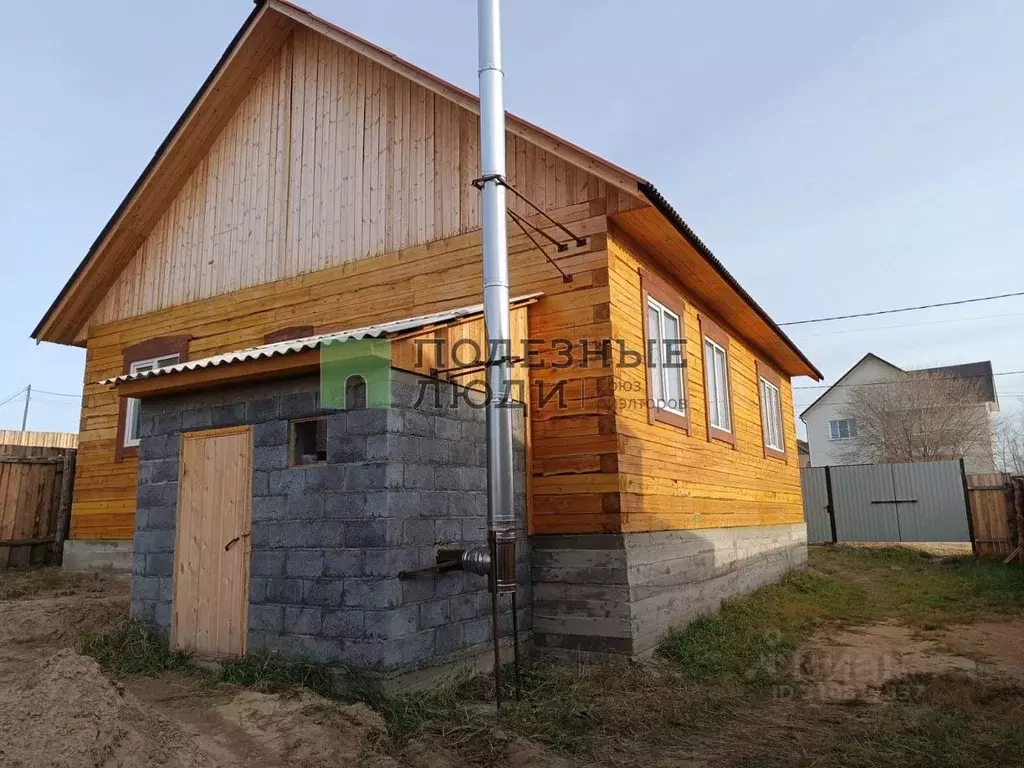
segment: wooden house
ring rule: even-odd
[[[292,460],[268,480],[255,469],[268,452],[259,435],[272,431],[246,416],[264,400],[282,417],[284,399],[309,395],[323,336],[393,324],[373,337],[390,338],[398,390],[409,376],[461,380],[438,361],[411,360],[416,338],[482,339],[477,310],[482,292],[477,98],[283,0],[261,1],[32,334],[38,340],[87,349],[76,486],[66,561],[85,567],[94,553],[118,553],[136,569],[133,610],[174,629],[179,644],[214,653],[236,653],[259,644],[390,665],[420,662],[476,646],[489,632],[469,605],[476,586],[440,575],[419,593],[395,578],[416,559],[408,550],[473,539],[466,524],[456,533],[445,510],[435,511],[434,528],[388,519],[382,534],[325,549],[256,535],[272,501],[293,499],[298,468]],[[790,379],[820,374],[648,181],[510,114],[507,125],[508,181],[526,200],[510,195],[510,209],[567,247],[509,225],[510,269],[516,324],[530,348],[519,356],[528,415],[519,426],[522,486],[531,561],[523,567],[524,619],[540,647],[636,655],[650,649],[665,626],[707,610],[724,597],[773,579],[806,556]],[[453,465],[459,441],[475,446],[474,416],[435,418],[455,431],[443,453]],[[325,586],[336,550],[361,557],[361,575]],[[483,500],[468,469],[445,489]],[[371,613],[384,611],[395,630],[385,638],[370,631]],[[197,592],[199,572],[229,586],[213,597]],[[251,540],[217,554],[198,550],[242,534]],[[451,468],[436,465],[430,490],[417,490],[422,507]],[[333,416],[326,429],[351,430],[366,420]],[[408,456],[404,482],[384,473],[389,493],[408,486]],[[277,483],[281,493],[259,496],[256,484]],[[395,436],[393,420],[369,426]],[[402,545],[403,557],[370,557]],[[408,416],[397,431],[420,423]]]

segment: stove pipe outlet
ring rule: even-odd
[[[503,94],[504,74],[502,67],[500,28],[500,0],[478,0],[479,79],[480,101],[484,319],[488,344],[487,459],[488,516],[490,542],[492,553],[491,576],[496,592],[515,592],[515,520],[513,496],[513,447],[510,369],[511,346],[510,331],[506,193],[504,184],[506,171],[505,115]]]

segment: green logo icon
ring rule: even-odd
[[[322,407],[332,409],[360,408],[358,407],[389,409],[391,396],[391,343],[386,339],[367,339],[340,340],[322,344],[320,370]]]

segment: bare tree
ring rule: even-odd
[[[855,420],[857,437],[843,444],[843,460],[852,463],[896,463],[933,461],[964,458],[973,452],[991,449],[993,425],[975,379],[951,376],[942,371],[907,371],[894,381],[852,386],[843,417]]]
[[[996,438],[997,464],[1000,471],[1018,475],[1024,475],[1024,410],[1019,409],[1001,416],[996,427]]]

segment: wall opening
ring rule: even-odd
[[[290,466],[304,466],[327,463],[327,421],[326,417],[309,418],[290,422]]]

